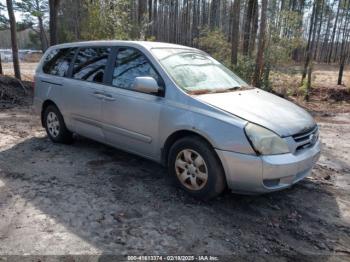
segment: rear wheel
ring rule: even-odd
[[[57,143],[63,143],[67,144],[72,142],[72,133],[66,128],[63,117],[57,107],[53,105],[48,105],[44,112],[44,125],[49,138],[54,142]]]
[[[193,196],[204,200],[216,197],[223,192],[226,186],[225,176],[220,162],[215,152],[207,142],[197,137],[187,137],[181,139],[174,143],[170,150],[168,162],[168,166],[170,174],[176,181],[178,185]]]

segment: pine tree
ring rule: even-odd
[[[17,30],[16,29],[16,21],[14,13],[13,4],[12,0],[6,0],[7,7],[9,20],[10,24],[11,38],[12,52],[13,60],[13,64],[15,76],[17,79],[21,80],[20,68],[18,54],[17,36],[16,34]]]
[[[48,45],[48,40],[45,32],[44,23],[43,21],[46,13],[47,13],[48,9],[48,4],[47,0],[21,0],[23,1],[19,1],[15,2],[15,9],[23,13],[26,17],[26,21],[33,25],[36,25],[34,21],[34,18],[38,19],[37,20],[37,27],[39,28],[39,32],[38,32],[40,39],[41,43],[41,47],[43,52],[47,49]],[[38,31],[33,27],[32,25],[32,29],[35,31]]]

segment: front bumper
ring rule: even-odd
[[[278,155],[260,156],[250,155],[226,151],[216,149],[217,154],[221,160],[226,176],[228,187],[235,192],[250,194],[271,192],[287,188],[301,180],[310,174],[313,167],[320,157],[320,139],[311,147],[293,154],[291,153]]]

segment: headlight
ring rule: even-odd
[[[287,143],[280,137],[278,135],[267,129],[252,123],[248,123],[245,128],[245,131],[252,145],[257,152],[264,155],[270,155],[288,153],[289,149]]]

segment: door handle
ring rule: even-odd
[[[104,98],[104,94],[100,92],[93,92],[93,94],[91,94],[97,98],[102,99]]]
[[[104,96],[103,99],[109,101],[115,101],[115,98],[111,97]]]
[[[93,94],[96,97],[100,99],[103,99],[109,101],[115,101],[115,99],[112,95],[108,94],[98,91],[94,91]]]
[[[103,94],[105,100],[110,101],[115,101],[115,99],[112,95],[108,94],[104,93],[106,94]]]

